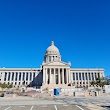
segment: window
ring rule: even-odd
[[[25,73],[23,71],[23,82],[25,79]]]
[[[84,73],[82,73],[82,78],[84,81]]]
[[[28,71],[26,75],[26,80],[28,80]]]
[[[6,81],[7,76],[7,72],[5,72],[4,82],[5,81]]]
[[[75,80],[75,73],[73,73],[73,80]]]
[[[8,81],[10,81],[10,73],[9,71],[8,77]]]
[[[83,79],[81,77],[81,73],[79,73],[79,80]]]
[[[21,79],[21,71],[19,74],[19,82]]]
[[[12,72],[12,82],[14,79],[14,72]]]
[[[30,82],[32,78],[32,73],[30,73]]]
[[[86,78],[87,81],[88,79],[87,72],[86,74],[85,72]]]
[[[89,72],[89,80],[91,80],[91,76]]]
[[[94,76],[92,72],[92,80],[94,80]]]
[[[17,82],[18,73],[16,72],[15,82],[16,80]]]
[[[49,56],[49,62],[51,62],[51,56]]]
[[[78,73],[76,73],[76,80],[78,80]]]
[[[33,80],[35,77],[35,71],[33,74]]]

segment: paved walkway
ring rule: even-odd
[[[15,105],[15,106],[20,105],[18,106],[23,105],[46,105],[65,104],[74,105],[85,106],[91,110],[105,110],[102,106],[110,106],[110,96],[108,93],[108,95],[96,97],[60,97],[60,96],[52,98],[39,98],[25,97],[19,96],[21,97],[8,97],[0,98],[0,105],[8,106]],[[110,110],[110,109],[105,109],[108,110]]]

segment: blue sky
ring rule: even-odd
[[[105,74],[108,75],[110,74],[110,0],[25,0],[6,0],[0,0],[0,67],[19,67],[17,68],[24,67],[35,67],[39,68],[43,60],[44,55],[47,47],[50,45],[52,40],[54,40],[55,44],[59,49],[62,56],[62,60],[66,62],[70,61],[72,64],[72,68],[105,68]]]

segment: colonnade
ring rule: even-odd
[[[71,78],[70,73],[70,72],[69,68],[43,68],[43,83],[46,84],[68,84],[70,81],[70,76]]]
[[[7,84],[19,85],[23,85],[24,82],[25,84],[26,85],[31,84],[29,83],[33,81],[33,80],[37,75],[37,73],[35,72],[4,72],[4,74],[2,73],[4,76],[5,77],[1,79]]]

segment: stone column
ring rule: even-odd
[[[93,72],[93,78],[95,81],[95,72]]]
[[[56,84],[56,78],[55,67],[54,70],[54,84]]]
[[[62,84],[64,84],[64,68],[62,68]]]
[[[28,74],[28,86],[30,82],[30,71]]]
[[[10,85],[12,81],[12,72],[10,72]]]
[[[68,83],[68,70],[66,68],[66,75],[67,85]]]
[[[17,72],[17,76],[18,74],[17,79],[17,87],[19,84],[19,74],[21,73]]]
[[[89,86],[89,72],[87,72],[87,76],[88,88]]]
[[[32,76],[31,81],[33,81],[34,72],[32,72]]]
[[[14,78],[13,83],[14,81],[13,85],[15,85],[15,84],[16,72],[14,72]]]
[[[77,72],[78,76],[78,87],[80,85],[79,74],[79,72]]]
[[[77,85],[76,78],[76,72],[74,72],[74,75],[75,79],[74,77],[75,81],[75,87]]]
[[[45,68],[43,68],[43,84],[45,84]]]
[[[71,80],[72,85],[73,83],[73,73],[69,73],[71,74],[71,78],[70,76]]]
[[[8,82],[8,75],[9,73],[7,71],[6,81],[6,85]],[[5,72],[5,74],[6,74],[6,73]]]
[[[61,79],[60,76],[60,68],[58,68],[58,84],[61,84],[61,80],[59,79]]]
[[[51,67],[50,69],[50,74],[49,72],[50,76],[50,80],[49,78],[50,81],[49,81],[51,85]]]
[[[86,85],[86,73],[84,71],[84,77],[85,87]]]
[[[90,72],[91,82],[92,80],[92,72]]]
[[[67,83],[71,83],[71,77],[69,69],[67,69],[68,71],[68,80],[69,82]]]
[[[23,72],[21,72],[21,76],[20,85],[22,85],[23,79]]]
[[[47,85],[47,68],[45,68],[45,82]]]

